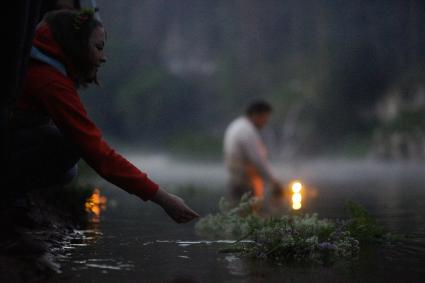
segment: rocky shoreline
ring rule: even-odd
[[[70,241],[78,236],[75,231],[87,225],[87,216],[84,208],[85,202],[92,193],[91,189],[72,186],[67,187],[58,187],[18,194],[10,194],[1,201],[0,212],[0,222],[4,229],[0,239],[0,282],[40,282],[44,281],[53,275],[61,272],[57,259],[67,254],[66,246],[69,246]]]

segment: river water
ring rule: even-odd
[[[68,248],[69,254],[61,259],[62,274],[52,278],[52,282],[425,282],[425,164],[401,163],[383,163],[368,161],[330,161],[320,160],[287,164],[274,164],[275,172],[285,184],[296,178],[304,183],[304,189],[301,212],[306,213],[317,212],[320,217],[334,218],[343,217],[345,203],[350,200],[363,205],[377,221],[389,231],[404,234],[407,239],[393,245],[362,247],[358,259],[347,262],[340,262],[328,267],[321,266],[279,265],[269,262],[241,257],[235,254],[222,254],[219,250],[229,245],[228,241],[208,241],[197,236],[194,229],[195,222],[178,226],[157,206],[149,202],[143,202],[115,187],[99,180],[100,193],[108,199],[99,216],[93,215],[89,227],[79,232],[80,237],[76,238]],[[146,156],[132,155],[131,160],[160,184],[183,197],[187,203],[202,215],[216,212],[218,200],[225,194],[225,173],[220,163],[210,163],[177,161],[162,155]],[[292,205],[283,203],[289,212]]]

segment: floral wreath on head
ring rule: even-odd
[[[97,10],[98,9],[88,8],[82,8],[74,17],[74,25],[73,25],[76,30],[80,30],[84,23],[88,21],[91,17],[92,18]]]

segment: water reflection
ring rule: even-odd
[[[225,261],[227,262],[227,268],[230,274],[238,276],[244,276],[249,274],[249,271],[246,266],[244,261],[238,257],[234,255],[229,255],[225,257]]]
[[[293,210],[297,210],[301,209],[301,202],[294,202],[292,205]]]
[[[107,194],[108,211],[100,209],[97,220],[101,216],[101,223],[93,223],[89,227],[104,234],[86,234],[91,245],[86,247],[76,246],[72,251],[72,256],[67,259],[69,263],[65,268],[64,275],[77,277],[82,282],[98,281],[103,282],[134,282],[135,278],[149,282],[351,282],[368,282],[372,280],[376,282],[422,282],[424,274],[423,267],[425,251],[425,208],[424,203],[425,197],[423,168],[419,171],[399,172],[391,168],[361,166],[357,167],[351,166],[341,173],[343,166],[330,167],[328,174],[326,164],[315,167],[299,168],[287,175],[299,176],[298,185],[288,176],[279,176],[290,181],[284,185],[284,196],[272,196],[271,201],[276,201],[270,205],[265,204],[266,215],[279,216],[290,213],[318,213],[321,218],[337,218],[344,217],[344,206],[347,200],[355,201],[367,208],[371,215],[391,231],[408,234],[409,238],[402,244],[391,247],[381,246],[369,248],[362,248],[358,260],[348,263],[325,268],[288,266],[278,267],[267,262],[240,257],[236,254],[220,253],[221,248],[231,245],[231,241],[205,241],[196,236],[192,225],[179,226],[175,225],[153,205],[140,205],[139,201],[111,186],[102,187],[102,192]],[[192,185],[194,189],[184,195],[185,200],[204,215],[215,212],[220,198],[227,193],[224,183],[215,183],[207,178],[216,179],[220,182],[225,179],[208,174],[210,166],[203,167],[198,165],[186,168],[172,162],[163,164],[190,172],[173,181],[174,187],[184,181]],[[294,197],[302,207],[294,211],[293,195],[298,192],[302,198]],[[165,169],[160,167],[155,174],[162,176]],[[113,209],[114,203],[121,209]],[[210,187],[205,187],[203,183],[208,183]]]
[[[130,261],[125,262],[114,259],[88,259],[86,260],[78,260],[74,261],[75,264],[80,265],[79,269],[93,268],[97,269],[106,270],[120,270],[129,271],[133,269],[134,268],[134,264]]]
[[[103,234],[100,230],[98,226],[99,225],[88,225],[90,229],[82,230],[75,230],[76,235],[74,238],[74,242],[78,241],[79,242],[83,245],[90,245],[95,243],[101,238]]]

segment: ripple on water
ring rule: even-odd
[[[240,241],[234,240],[213,240],[215,241],[210,240],[190,241],[176,240],[178,241],[172,240],[157,240],[154,242],[159,243],[167,243],[176,244],[180,247],[186,247],[194,245],[199,245],[206,244],[204,245],[219,244],[233,244],[237,242],[244,243],[251,243],[254,241],[250,240],[244,240]],[[152,242],[147,242],[143,243],[144,246],[147,245],[154,243]]]
[[[80,265],[80,269],[92,268],[106,270],[119,270],[130,271],[134,269],[134,264],[129,261],[128,262],[124,262],[112,259],[89,259],[85,260],[78,260],[74,261],[75,264]]]
[[[176,257],[186,259],[190,259],[190,257],[189,256],[179,255]]]

